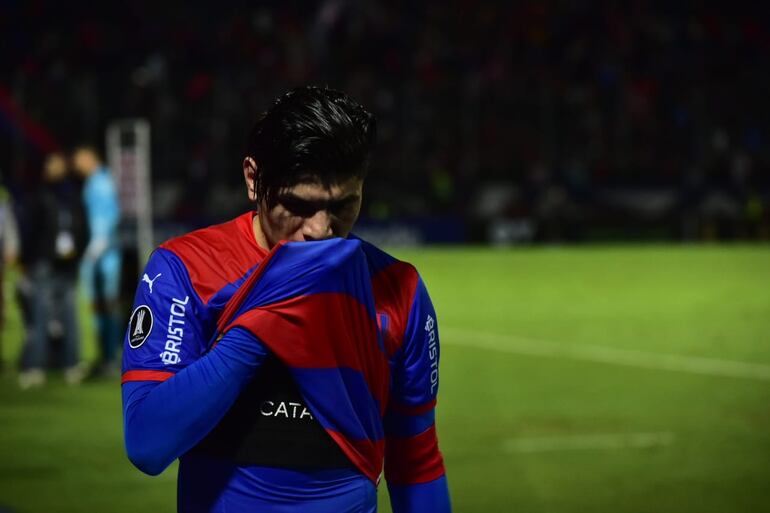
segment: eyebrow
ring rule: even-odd
[[[341,198],[332,200],[313,200],[300,197],[293,193],[288,192],[288,193],[279,194],[276,199],[282,203],[284,202],[298,204],[309,210],[311,208],[315,211],[326,209],[332,209],[352,203],[360,199],[360,195],[356,193],[351,193]]]

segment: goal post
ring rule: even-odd
[[[106,153],[108,165],[113,174],[117,188],[121,210],[122,219],[131,235],[130,246],[135,246],[138,266],[142,270],[154,247],[151,180],[150,139],[150,123],[143,119],[122,119],[110,123],[106,132]]]

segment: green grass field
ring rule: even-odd
[[[613,246],[503,250],[475,249],[440,249],[397,251],[396,255],[414,262],[422,273],[437,307],[443,345],[438,427],[456,512],[770,512],[770,246]],[[175,512],[175,468],[153,479],[132,468],[123,453],[118,382],[90,383],[70,389],[55,379],[43,389],[20,393],[8,372],[0,382],[0,505],[19,512]],[[16,358],[20,336],[19,320],[12,313],[5,334],[5,361]],[[384,485],[380,489],[382,511],[389,511]]]

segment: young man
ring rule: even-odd
[[[123,395],[126,446],[130,460],[145,473],[156,475],[179,457],[178,510],[184,512],[376,512],[376,489],[383,462],[394,512],[450,512],[449,495],[434,425],[439,353],[435,314],[423,282],[413,267],[350,235],[360,210],[363,183],[375,134],[375,118],[344,94],[327,89],[308,87],[291,91],[276,101],[251,132],[243,168],[248,195],[258,208],[230,221],[168,241],[153,253],[140,283],[124,346]]]

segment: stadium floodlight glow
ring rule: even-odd
[[[150,126],[148,121],[143,119],[124,119],[111,122],[106,131],[106,149],[108,165],[113,172],[118,191],[123,220],[130,226],[135,227],[135,240],[131,241],[136,247],[139,266],[141,270],[155,246],[153,234],[152,213],[150,146]]]

